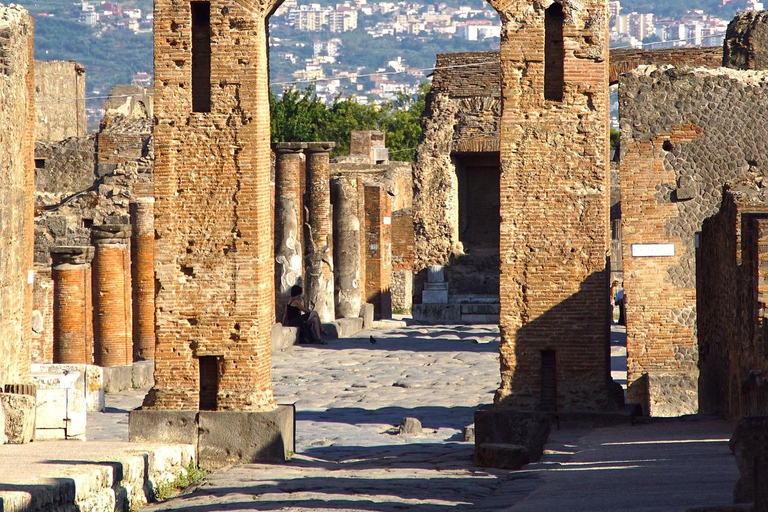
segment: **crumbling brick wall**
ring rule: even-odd
[[[33,226],[34,170],[33,154],[34,112],[33,22],[25,10],[18,6],[0,7],[0,112],[0,125],[3,129],[0,145],[0,273],[0,375],[5,373],[5,383],[24,383],[28,377],[30,366],[31,327],[33,292],[33,256],[34,230]]]
[[[155,0],[155,146],[156,250],[155,269],[157,282],[156,321],[155,386],[145,398],[144,408],[175,410],[204,408],[254,411],[275,409],[271,383],[270,331],[274,320],[274,286],[270,167],[266,16],[275,8],[273,4],[230,0],[208,3]]]
[[[71,137],[84,137],[87,133],[87,120],[85,111],[86,77],[84,66],[74,61],[35,61],[36,114],[35,141],[56,142]]]
[[[590,0],[578,3],[566,1],[549,5],[525,2],[493,4],[502,11],[501,69],[504,104],[500,127],[500,237],[501,279],[500,283],[501,383],[494,400],[498,405],[529,409],[586,410],[610,410],[616,408],[610,377],[606,256],[609,250],[608,87],[608,61],[607,6],[603,1]]]
[[[413,283],[414,240],[412,208],[403,208],[392,212],[391,228],[392,248],[392,268],[391,291],[392,308],[394,313],[405,313],[410,312],[412,307]]]
[[[703,222],[697,268],[697,295],[699,356],[699,400],[701,412],[721,414],[734,421],[748,415],[766,415],[765,402],[766,385],[759,376],[768,373],[768,316],[766,311],[768,274],[768,192],[760,179],[751,178],[725,188],[719,212]]]
[[[762,73],[700,68],[690,70],[671,68],[641,67],[623,76],[619,86],[621,125],[621,155],[620,174],[622,201],[623,270],[626,295],[627,335],[628,400],[643,405],[646,412],[653,415],[676,415],[696,412],[698,408],[697,387],[699,358],[696,325],[696,239],[705,219],[715,214],[720,206],[722,187],[766,167],[766,133],[760,128],[767,113],[768,79]],[[666,250],[667,256],[638,256],[645,248]]]

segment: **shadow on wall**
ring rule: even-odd
[[[609,274],[605,271],[591,273],[581,284],[579,291],[525,324],[517,332],[514,348],[503,343],[504,326],[502,313],[502,326],[501,363],[502,385],[496,397],[500,405],[532,410],[551,411],[579,410],[614,411],[623,405],[623,389],[611,379],[610,341]],[[517,367],[516,371],[512,371],[508,354],[513,350]],[[537,297],[530,295],[523,301],[534,301]],[[536,306],[529,303],[529,308]]]

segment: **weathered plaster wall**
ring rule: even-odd
[[[38,61],[35,65],[36,118],[35,133],[35,141],[56,142],[71,137],[84,137],[87,133],[87,120],[85,110],[86,80],[85,66],[73,61]]]
[[[627,320],[628,399],[642,405],[647,413],[663,416],[692,413],[697,410],[698,349],[696,325],[696,257],[695,240],[704,220],[718,212],[722,187],[767,167],[766,148],[768,140],[762,121],[768,113],[768,79],[763,73],[701,68],[690,70],[671,68],[642,67],[623,76],[620,83],[622,227]],[[632,257],[632,245],[649,244],[673,244],[675,255],[664,257]]]
[[[3,129],[0,147],[0,374],[4,373],[6,383],[24,383],[28,377],[30,365],[31,327],[33,292],[33,255],[34,233],[33,221],[34,175],[33,148],[34,116],[33,22],[25,10],[18,6],[0,6],[0,123]]]

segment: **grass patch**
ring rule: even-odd
[[[200,482],[208,472],[205,470],[197,467],[194,463],[190,463],[184,470],[177,474],[174,480],[162,483],[157,486],[154,491],[156,501],[164,501],[177,495],[185,489]]]

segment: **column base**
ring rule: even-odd
[[[285,462],[293,455],[295,448],[295,409],[293,405],[282,405],[273,411],[259,412],[225,411],[180,411],[135,409],[129,415],[129,441],[138,442],[194,445],[198,463],[202,467],[211,470],[234,464],[261,462]]]

